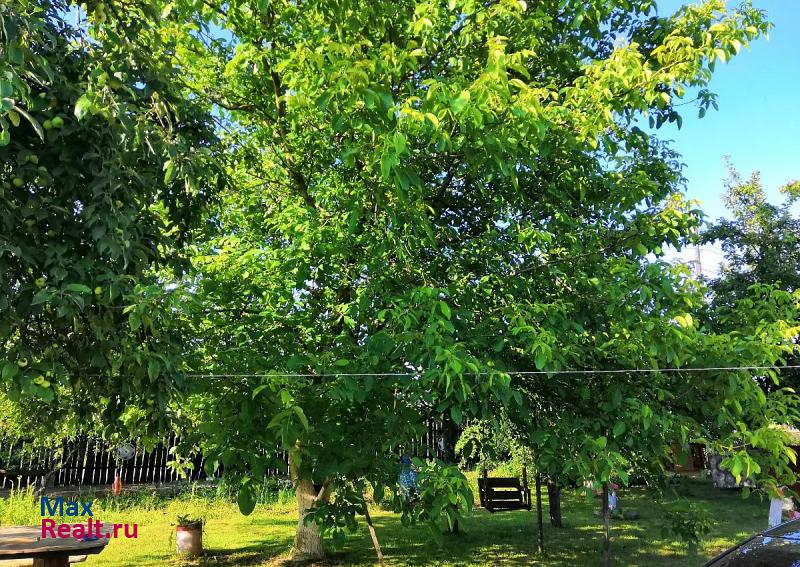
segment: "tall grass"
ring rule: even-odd
[[[106,514],[159,512],[169,514],[182,509],[200,514],[204,510],[214,506],[235,503],[240,483],[230,480],[222,480],[214,484],[183,483],[167,490],[152,488],[123,491],[121,495],[115,497],[109,494],[97,494],[93,488],[84,489],[67,499],[71,500],[93,501],[93,512]],[[6,498],[0,498],[0,526],[37,524],[41,521],[40,506],[33,487],[13,489]],[[259,504],[276,505],[281,508],[294,502],[294,490],[289,481],[267,477],[262,485],[258,500]]]
[[[33,487],[29,487],[21,489],[12,489],[8,497],[0,500],[0,526],[15,525],[27,525],[39,523],[41,519],[40,511]]]

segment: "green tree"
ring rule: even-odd
[[[725,265],[718,276],[709,283],[714,294],[713,301],[718,308],[730,306],[740,299],[748,295],[750,287],[757,284],[770,284],[791,292],[800,289],[800,220],[791,210],[800,195],[800,181],[789,182],[779,190],[786,198],[781,205],[773,205],[767,201],[762,185],[759,172],[754,172],[745,180],[728,160],[729,176],[725,183],[725,203],[733,218],[729,219],[720,218],[703,233],[703,241],[708,242],[720,242],[725,258]]]
[[[679,157],[663,142],[638,128],[640,119],[681,124],[678,106],[689,89],[697,90],[700,113],[716,103],[707,86],[716,63],[726,61],[769,28],[762,13],[747,4],[735,9],[715,0],[659,17],[652,1],[524,1],[270,2],[251,0],[161,0],[144,4],[113,1],[89,5],[91,31],[110,58],[143,64],[159,53],[155,77],[184,102],[213,109],[218,135],[226,145],[229,184],[193,252],[193,269],[170,282],[172,309],[160,310],[157,326],[145,304],[131,303],[129,314],[150,318],[146,329],[183,330],[181,366],[165,367],[186,397],[172,397],[168,418],[186,431],[186,449],[202,448],[210,464],[242,477],[240,509],[252,511],[256,486],[279,452],[288,452],[299,504],[295,556],[318,559],[324,552],[319,527],[340,539],[364,509],[368,485],[410,519],[453,525],[469,502],[461,473],[453,465],[423,464],[424,508],[405,503],[396,485],[399,457],[422,434],[427,418],[508,420],[541,461],[562,476],[604,483],[626,475],[633,461],[664,463],[665,446],[678,438],[707,435],[732,450],[731,464],[744,474],[782,475],[790,456],[769,425],[794,419],[796,399],[784,390],[765,394],[745,373],[653,373],[523,375],[530,370],[653,368],[740,361],[773,365],[791,345],[793,302],[757,302],[749,307],[755,316],[750,333],[715,334],[691,314],[703,306],[703,293],[684,273],[654,259],[666,244],[681,245],[702,219],[682,196]],[[176,165],[196,154],[185,146],[165,165],[169,182]],[[146,371],[133,365],[116,370],[122,375]],[[145,380],[128,386],[134,393],[149,389]],[[770,449],[754,456],[747,447]]]
[[[559,456],[558,474],[603,482],[626,475],[633,459],[664,464],[668,445],[677,439],[715,433],[720,443],[734,443],[733,429],[766,435],[765,414],[780,421],[793,411],[794,398],[786,392],[764,399],[745,374],[720,372],[700,381],[695,374],[568,375],[520,377],[515,371],[671,367],[743,360],[771,365],[782,355],[788,323],[775,322],[746,336],[715,335],[692,318],[704,297],[688,275],[650,258],[668,244],[681,245],[700,221],[700,213],[681,197],[679,156],[635,125],[644,116],[657,125],[682,122],[677,107],[688,88],[697,89],[700,113],[717,103],[706,87],[714,68],[768,28],[762,13],[747,5],[729,9],[715,0],[658,17],[653,2],[499,2],[286,3],[241,1],[159,3],[156,33],[194,96],[218,108],[233,161],[229,172],[235,181],[214,218],[219,233],[198,249],[195,273],[180,288],[204,306],[187,317],[200,346],[189,364],[204,372],[238,376],[198,381],[184,413],[197,423],[192,440],[230,472],[246,475],[241,508],[253,507],[248,492],[276,451],[288,451],[300,506],[295,555],[318,558],[323,550],[316,528],[305,520],[343,515],[351,526],[367,482],[395,486],[396,459],[431,416],[492,419],[503,406],[544,461]],[[767,436],[761,445],[780,450],[780,439]],[[123,17],[133,20],[153,16],[129,10]],[[458,482],[432,483],[457,490]]]
[[[44,436],[108,426],[108,433],[155,435],[170,423],[166,406],[175,387],[171,371],[178,366],[182,340],[158,322],[169,303],[152,271],[157,266],[181,271],[186,264],[180,253],[199,218],[219,168],[212,163],[210,147],[216,139],[207,114],[152,68],[107,47],[106,38],[89,36],[86,29],[68,24],[68,2],[19,0],[0,5],[0,374],[3,394],[18,405],[13,413]],[[115,43],[124,47],[126,36],[116,36]]]
[[[754,172],[744,180],[728,159],[729,176],[725,183],[725,203],[733,218],[720,218],[703,232],[702,240],[709,243],[720,242],[725,261],[718,274],[708,284],[711,291],[712,320],[720,329],[735,329],[741,322],[731,315],[737,304],[753,297],[753,290],[761,290],[761,296],[773,293],[769,288],[797,294],[800,288],[800,219],[792,210],[800,194],[800,182],[792,181],[779,188],[785,200],[779,205],[768,203],[763,189],[759,172]],[[800,374],[794,369],[783,369],[783,383],[796,388],[800,383]],[[786,359],[787,365],[797,365],[799,361],[796,355]],[[762,384],[767,388],[774,388],[773,381],[767,380]]]

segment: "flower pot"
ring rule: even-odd
[[[176,552],[178,556],[185,558],[194,558],[203,555],[202,534],[202,523],[196,522],[191,524],[179,525],[176,528]]]

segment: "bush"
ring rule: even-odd
[[[418,471],[417,481],[419,492],[418,498],[412,507],[404,509],[401,521],[404,525],[418,521],[429,523],[435,535],[441,533],[441,522],[446,523],[449,531],[453,531],[456,524],[462,517],[463,512],[471,510],[473,503],[473,494],[468,480],[456,465],[448,465],[437,459],[426,461],[416,458],[412,460]]]
[[[692,503],[683,503],[678,507],[671,510],[665,510],[664,516],[665,522],[662,529],[664,535],[677,538],[688,544],[690,551],[695,552],[700,541],[709,533],[715,524],[711,515],[706,511]]]

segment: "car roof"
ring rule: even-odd
[[[709,567],[800,567],[800,519],[779,525],[749,539],[737,546],[725,552],[705,565]]]

